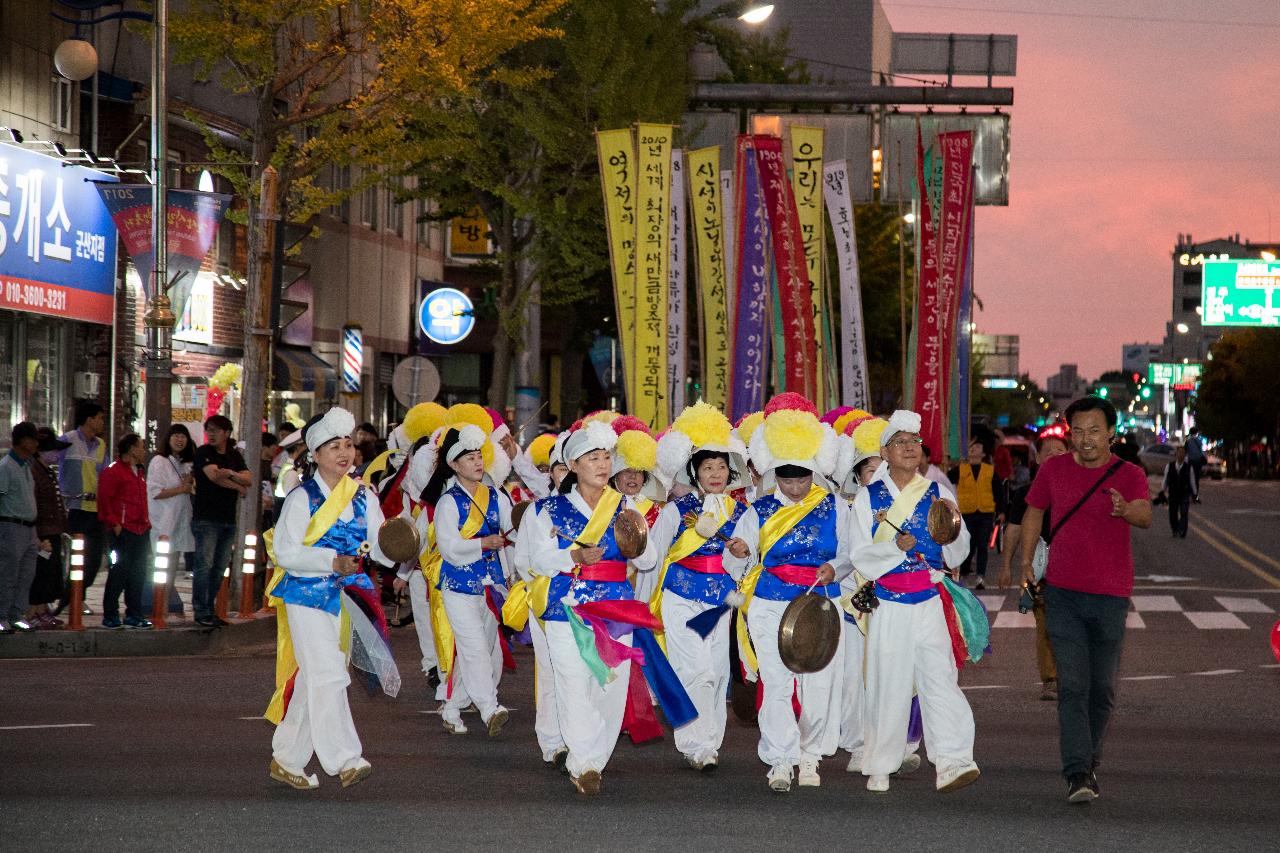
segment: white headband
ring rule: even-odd
[[[880,444],[882,448],[888,445],[893,436],[900,432],[915,434],[920,432],[922,420],[918,413],[908,410],[896,410],[888,420],[887,425],[880,436]]]
[[[480,451],[488,438],[479,427],[472,424],[460,427],[457,441],[452,445],[446,455],[446,462],[452,462],[465,453]]]
[[[617,445],[617,437],[610,425],[597,421],[591,421],[570,435],[564,444],[563,452],[566,461],[575,460],[595,450],[606,450],[612,452]]]
[[[335,407],[327,411],[324,416],[310,426],[305,428],[303,437],[309,450],[313,452],[329,441],[346,436],[351,436],[355,428],[355,419],[351,412],[339,407]]]

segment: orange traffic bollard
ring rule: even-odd
[[[254,618],[254,578],[256,563],[256,556],[257,536],[252,532],[245,535],[242,563],[239,618],[246,619]]]
[[[230,567],[224,569],[222,582],[216,597],[215,604],[215,615],[220,619],[227,620],[228,616],[228,606],[230,579]]]
[[[84,631],[83,618],[84,592],[83,588],[84,574],[84,535],[77,535],[72,538],[69,578],[71,585],[71,594],[68,615],[67,630]]]
[[[151,620],[155,628],[160,629],[167,628],[166,617],[168,599],[167,588],[170,553],[170,544],[168,536],[160,536],[157,542],[154,560],[153,587],[153,607]]]

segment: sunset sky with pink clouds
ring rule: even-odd
[[[1172,253],[1178,233],[1190,233],[1198,243],[1240,232],[1241,238],[1264,242],[1280,234],[1280,64],[1271,51],[1280,45],[1280,0],[1111,0],[1062,0],[883,0],[892,28],[899,32],[1009,33],[1018,35],[1017,77],[995,80],[1016,90],[1011,110],[1010,206],[978,208],[975,241],[975,290],[985,307],[976,317],[978,332],[1021,335],[1021,368],[1041,383],[1063,363],[1077,363],[1086,379],[1119,367],[1123,343],[1162,341],[1171,312]]]

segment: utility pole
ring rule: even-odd
[[[156,0],[154,5],[151,110],[151,152],[153,268],[150,283],[150,295],[144,315],[146,342],[145,362],[146,370],[145,422],[144,430],[149,449],[155,450],[162,430],[167,429],[171,418],[172,339],[175,318],[167,293],[167,101],[166,57],[167,53],[167,0]]]
[[[268,165],[262,171],[259,197],[253,227],[261,228],[260,251],[250,258],[246,291],[244,350],[239,434],[244,443],[244,459],[252,478],[249,490],[240,502],[233,565],[244,568],[242,557],[247,535],[258,536],[261,513],[261,450],[262,424],[270,367],[272,274],[275,266],[276,234],[279,223],[279,174],[273,166]],[[234,602],[242,613],[249,612],[244,602]],[[242,584],[231,583],[233,594]]]

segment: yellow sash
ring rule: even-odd
[[[931,481],[917,473],[906,487],[902,489],[892,503],[886,514],[886,519],[890,524],[879,523],[873,538],[874,543],[881,543],[893,540],[898,533],[890,523],[900,529],[911,516],[930,485]]]
[[[273,545],[274,533],[273,529],[264,533],[264,542],[274,568],[267,590],[269,604],[277,609],[277,657],[275,677],[275,691],[263,716],[277,726],[285,715],[284,692],[288,682],[298,669],[284,602],[270,594],[286,573],[276,562]],[[317,511],[310,519],[303,538],[303,544],[309,546],[320,540],[337,521],[359,492],[360,485],[345,474]]]
[[[739,586],[745,600],[740,609],[740,616],[737,621],[737,633],[740,658],[750,671],[758,673],[758,664],[747,626],[746,615],[758,581],[764,570],[763,559],[770,549],[798,523],[814,510],[829,493],[818,485],[812,485],[808,494],[798,503],[780,508],[761,525],[759,540],[760,563],[747,572]]]
[[[387,450],[375,457],[366,468],[362,476],[366,481],[371,482],[375,475],[385,472],[389,465],[390,457],[395,451],[391,450]],[[406,458],[404,464],[408,464],[409,460]]]
[[[654,501],[642,495],[638,495],[634,498],[636,505],[636,510],[647,517],[648,513],[654,504]]]
[[[649,609],[656,617],[661,618],[661,605],[666,575],[670,566],[695,552],[704,546],[708,539],[700,536],[693,527],[688,527],[671,545],[662,564],[654,591],[650,598]],[[726,495],[718,502],[719,508],[717,514],[718,530],[732,516],[725,513],[726,501],[732,502],[732,498]],[[657,637],[665,652],[665,632],[658,632]]]
[[[581,544],[593,548],[604,538],[623,499],[622,495],[614,489],[606,487],[581,534],[575,539]],[[529,585],[528,599],[530,608],[534,616],[542,618],[549,604],[549,587],[552,579],[550,576],[538,575]]]

